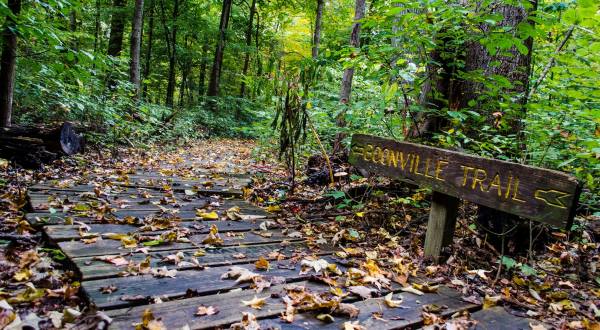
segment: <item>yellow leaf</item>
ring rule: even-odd
[[[282,211],[280,206],[278,205],[270,205],[272,206],[268,206],[266,209],[267,212],[272,212],[270,213],[276,212],[280,212]]]
[[[257,309],[261,309],[262,307],[266,302],[266,298],[257,298],[255,295],[254,298],[252,300],[248,301],[242,301],[242,302],[245,306],[249,306],[252,308]]]
[[[207,213],[198,211],[197,210],[196,215],[204,220],[218,220],[219,218],[218,214],[214,211]]]
[[[400,296],[400,300],[393,300],[393,293],[391,292],[386,295],[384,300],[387,306],[391,308],[393,308],[400,307],[400,306],[402,302],[402,298]]]
[[[258,261],[255,262],[255,267],[260,270],[267,270],[270,268],[270,264],[269,263],[264,257],[260,256],[258,260]]]
[[[414,288],[422,292],[427,293],[435,293],[439,287],[439,285],[432,285],[434,286],[424,283],[425,284],[420,284],[414,283],[412,284],[413,288]]]
[[[17,272],[13,275],[13,279],[18,282],[20,282],[28,280],[32,275],[32,274],[30,269],[21,269],[21,270]]]
[[[357,211],[356,216],[360,217],[364,217],[364,212],[358,212]]]
[[[501,302],[501,297],[500,295],[496,296],[490,296],[486,295],[483,302],[483,309],[487,309],[493,307],[497,305],[500,300]]]

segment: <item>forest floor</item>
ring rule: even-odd
[[[18,329],[25,325],[43,329],[62,327],[84,329],[108,323],[110,318],[106,313],[90,310],[82,297],[78,275],[64,265],[64,253],[45,243],[41,233],[26,220],[26,213],[32,210],[27,188],[41,181],[59,185],[84,182],[100,186],[109,178],[119,178],[135,167],[155,170],[166,175],[178,174],[167,164],[184,164],[191,160],[216,173],[253,173],[250,189],[244,189],[244,196],[255,205],[273,214],[278,222],[297,224],[297,234],[309,241],[325,242],[337,247],[335,258],[349,259],[359,265],[358,274],[340,274],[356,280],[353,286],[366,288],[352,294],[377,296],[382,286],[399,285],[408,294],[434,293],[443,285],[457,290],[464,302],[489,308],[502,307],[508,314],[524,318],[531,328],[600,329],[600,278],[596,268],[599,259],[594,226],[600,219],[580,216],[576,220],[576,230],[570,233],[543,227],[516,226],[504,239],[505,249],[500,248],[502,240],[475,224],[476,207],[465,202],[462,206],[453,245],[445,251],[446,262],[437,264],[423,257],[423,245],[428,213],[426,192],[381,178],[361,178],[344,162],[338,162],[335,168],[339,181],[333,185],[319,184],[318,174],[325,168],[322,162],[311,163],[312,168],[300,174],[292,194],[286,169],[275,159],[256,152],[254,142],[235,140],[210,140],[183,147],[156,146],[148,150],[90,151],[85,154],[61,160],[39,171],[16,169],[1,161],[3,174],[0,183],[0,282],[0,327]],[[478,321],[467,312],[450,315],[443,314],[444,306],[424,305],[421,314],[424,326],[445,325],[449,330],[475,327]],[[150,322],[139,314],[140,328],[161,329],[161,322]],[[387,306],[402,305],[399,295],[384,298]],[[351,292],[346,282],[340,285],[340,296]],[[361,329],[357,322],[345,322],[346,329]],[[386,321],[386,315],[374,313],[372,317]],[[535,244],[522,245],[531,235]],[[324,312],[321,317],[325,323],[331,316]],[[242,326],[251,328],[254,323],[248,322]]]

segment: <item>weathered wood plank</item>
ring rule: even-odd
[[[120,298],[127,296],[143,295],[149,297],[164,297],[171,299],[182,297],[188,292],[192,292],[196,295],[204,295],[215,294],[228,291],[235,288],[243,288],[248,287],[250,283],[238,283],[234,280],[228,279],[221,279],[221,276],[227,272],[231,266],[223,266],[200,270],[189,270],[177,272],[176,278],[156,278],[150,275],[130,277],[124,277],[82,282],[82,287],[94,304],[101,309],[115,309],[135,305],[137,302],[127,301]],[[310,275],[299,275],[301,265],[292,263],[288,261],[272,262],[273,268],[268,271],[256,271],[254,264],[245,264],[240,266],[266,276],[275,277],[273,276],[284,277],[288,283],[307,279]],[[116,286],[118,290],[110,294],[103,294],[100,289],[109,286]],[[278,265],[286,265],[279,269]]]
[[[202,266],[210,267],[240,264],[254,262],[261,256],[269,260],[274,260],[269,258],[269,254],[277,251],[288,258],[297,253],[308,250],[303,242],[294,242],[287,246],[282,246],[279,244],[273,244],[242,246],[225,247],[212,249],[206,249],[206,254],[203,256],[195,257]],[[98,260],[93,257],[85,257],[81,258],[73,258],[72,260],[79,270],[82,277],[82,281],[87,281],[119,276],[119,273],[126,269],[126,266],[117,266]],[[167,263],[163,261],[167,255],[182,252],[188,261],[198,249],[182,250],[150,253],[150,266],[154,268],[165,266],[169,269],[186,270],[197,268],[194,266],[177,266],[171,263]],[[125,259],[138,263],[146,259],[146,255],[142,253],[134,253],[129,256],[125,255]],[[332,252],[331,247],[323,247],[318,250],[309,250],[316,255],[326,255]]]
[[[561,172],[497,160],[484,158],[442,149],[405,142],[402,142],[365,135],[353,135],[350,159],[351,163],[372,172],[393,178],[408,179],[421,185],[428,186],[436,191],[530,219],[562,227],[568,227],[574,216],[574,207],[577,203],[581,186],[574,177]]]
[[[280,298],[274,298],[278,295],[284,296],[283,284],[266,289],[258,294],[253,290],[245,290],[237,292],[226,292],[214,295],[198,297],[165,302],[159,305],[137,306],[129,308],[107,311],[108,315],[114,320],[108,329],[133,329],[132,323],[139,322],[145,309],[150,309],[156,318],[161,318],[168,329],[179,329],[187,325],[194,330],[224,327],[239,321],[243,312],[250,312],[259,318],[272,317],[286,310]],[[240,301],[253,299],[255,295],[258,298],[266,298],[266,304],[262,309],[256,310],[243,305]],[[199,317],[194,315],[200,305],[213,306],[220,312],[214,315]],[[308,282],[297,282],[298,285],[307,286]]]
[[[125,253],[133,251],[134,249],[123,248],[121,242],[116,240],[104,239],[91,244],[86,244],[80,241],[69,241],[57,243],[58,245],[68,257],[73,258],[90,256],[113,255]],[[271,237],[264,237],[255,232],[237,233],[241,236],[230,236],[225,233],[221,234],[221,238],[225,241],[222,246],[237,246],[272,243],[279,243],[285,241],[293,242],[302,240],[304,239],[291,238],[284,234],[279,230],[274,230]],[[206,238],[207,235],[193,235],[189,237],[190,243],[172,243],[163,245],[147,247],[150,252],[189,249],[203,247],[202,241]]]
[[[58,212],[53,214],[47,213],[29,213],[26,217],[27,221],[33,226],[38,227],[50,225],[62,225],[76,221],[88,224],[95,223],[119,223],[123,221],[125,217],[129,216],[141,219],[151,216],[158,217],[175,217],[179,219],[183,222],[195,221],[200,219],[196,215],[196,211],[185,211],[169,213],[141,211],[132,211],[124,210],[122,211],[117,211],[103,217],[84,216]],[[241,207],[240,215],[247,221],[251,221],[272,218],[276,216],[267,213],[263,210],[251,206],[247,208]],[[220,216],[226,209],[226,208],[219,210],[215,210]]]
[[[264,329],[338,329],[342,328],[341,324],[346,321],[358,321],[368,329],[395,329],[419,326],[422,322],[422,306],[426,304],[432,304],[449,306],[440,314],[447,316],[459,311],[477,308],[477,306],[462,302],[455,291],[442,287],[439,294],[427,294],[423,296],[417,296],[404,292],[402,308],[390,308],[384,303],[382,298],[377,298],[360,301],[354,296],[350,296],[344,299],[344,303],[351,303],[360,310],[359,316],[353,320],[343,316],[335,315],[335,322],[329,324],[315,319],[316,313],[309,312],[297,314],[293,323],[289,324],[278,319],[279,315],[285,311],[285,305],[281,298],[286,294],[282,286],[274,286],[257,295],[253,290],[244,290],[240,292],[227,292],[222,294],[171,301],[157,305],[141,306],[110,311],[106,312],[114,321],[110,329],[132,329],[132,324],[139,321],[144,310],[148,308],[152,310],[155,317],[160,317],[168,328],[180,328],[187,325],[192,329],[208,329],[227,326],[240,321],[243,312],[249,312],[253,314],[259,319],[265,319],[259,322]],[[255,296],[266,299],[266,305],[260,310],[252,309],[242,304],[241,300],[250,300]],[[214,315],[199,317],[194,315],[200,305],[213,306],[220,312]],[[322,292],[330,290],[328,286],[312,282],[298,282],[297,285],[303,286],[314,292]],[[373,313],[381,313],[385,321],[378,320],[372,317]]]
[[[424,305],[432,304],[448,307],[439,313],[440,316],[449,316],[459,311],[468,310],[479,308],[479,306],[467,303],[461,300],[458,292],[446,287],[440,287],[439,292],[435,294],[427,294],[420,296],[408,293],[402,293],[403,301],[402,308],[389,308],[385,303],[383,298],[378,298],[363,300],[352,304],[359,309],[360,313],[356,318],[352,319],[346,316],[334,315],[334,322],[330,323],[325,323],[317,319],[318,312],[303,313],[296,315],[294,322],[290,324],[278,319],[265,320],[260,322],[261,328],[294,329],[342,329],[344,321],[357,321],[367,329],[402,329],[422,326],[422,314]],[[379,313],[382,319],[373,317],[373,313]]]
[[[494,307],[478,311],[472,314],[472,319],[478,321],[473,330],[498,330],[503,329],[526,330],[531,329],[530,323],[536,325],[542,323],[538,321],[513,315],[507,312],[504,307],[497,306]],[[553,328],[547,324],[545,328]]]
[[[201,194],[216,194],[236,196],[240,196],[243,194],[241,189],[236,189],[226,186],[222,186],[216,185],[209,187],[194,185],[184,186],[186,185],[180,185],[176,186],[171,186],[172,190],[178,192],[184,191],[196,187]],[[41,183],[28,187],[32,191],[65,191],[80,192],[93,191],[95,185],[86,184],[82,184],[57,188],[58,187]],[[135,184],[125,183],[119,183],[113,185],[122,187],[124,191],[128,192],[128,189],[135,189],[139,188],[157,190],[163,190],[163,187],[158,185]]]
[[[454,197],[436,192],[433,192],[431,206],[425,242],[425,256],[432,256],[437,259],[443,247],[450,245],[453,238],[458,210],[459,200]]]
[[[188,228],[192,232],[198,234],[208,233],[212,224],[216,225],[220,233],[231,232],[240,232],[254,230],[259,230],[260,223],[245,221],[183,221],[176,225],[180,228]],[[115,224],[89,224],[88,239],[90,234],[97,234],[100,236],[107,233],[128,234],[132,234],[137,233],[141,235],[159,235],[166,231],[141,231],[139,226]],[[59,242],[71,240],[77,240],[81,238],[79,231],[80,225],[75,224],[73,225],[56,225],[44,227],[44,232],[55,242]]]

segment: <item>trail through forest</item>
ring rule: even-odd
[[[390,196],[403,195],[423,202],[423,192],[380,178],[345,179],[356,171],[343,162],[336,162],[337,190],[348,193],[343,202],[325,186],[314,185],[309,175],[295,187],[295,194],[287,196],[287,171],[271,157],[262,157],[252,141],[201,140],[185,148],[155,147],[148,150],[113,150],[113,154],[91,152],[61,161],[41,171],[7,170],[10,181],[2,195],[2,213],[9,221],[3,222],[2,281],[7,284],[2,291],[0,325],[13,330],[25,325],[35,328],[93,328],[195,329],[231,326],[242,329],[273,328],[304,328],[361,329],[442,326],[451,329],[502,327],[542,329],[553,326],[594,328],[595,302],[599,291],[584,281],[586,269],[580,267],[587,259],[593,263],[595,256],[587,254],[592,244],[571,244],[557,232],[544,239],[550,252],[534,254],[528,262],[544,270],[544,274],[522,262],[505,263],[503,270],[491,261],[500,255],[495,247],[464,221],[474,213],[469,205],[462,205],[457,236],[443,265],[422,258],[427,210],[418,204],[394,204]],[[353,212],[338,206],[342,204],[363,204]]]

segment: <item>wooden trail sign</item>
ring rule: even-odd
[[[561,227],[570,228],[581,188],[577,180],[571,176],[561,172],[481,157],[422,145],[359,134],[353,136],[350,154],[350,163],[369,172],[430,187],[434,192],[427,234],[425,251],[427,255],[438,256],[442,247],[450,243],[453,235],[458,199],[464,199],[482,205],[526,218]]]

